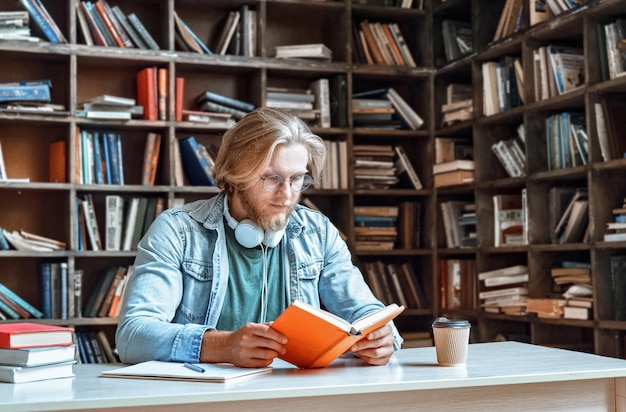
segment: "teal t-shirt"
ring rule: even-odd
[[[230,270],[229,279],[224,304],[217,325],[217,330],[233,331],[250,322],[263,322],[262,316],[263,264],[263,251],[260,246],[250,249],[240,245],[235,238],[233,229],[225,223],[226,240]],[[266,307],[266,314],[265,321],[273,321],[286,309],[288,302],[286,290],[286,274],[282,272],[284,266],[282,249],[284,242],[280,242],[275,248],[266,248],[267,290],[263,303]]]

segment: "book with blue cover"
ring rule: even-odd
[[[182,166],[191,184],[199,186],[215,186],[212,176],[213,161],[208,154],[205,148],[198,143],[194,136],[179,140]]]

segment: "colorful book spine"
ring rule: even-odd
[[[61,39],[57,35],[49,22],[33,0],[19,0],[22,5],[28,12],[32,19],[47,38],[49,42],[54,43],[61,43]]]
[[[0,291],[5,295],[17,303],[21,307],[31,315],[36,318],[42,318],[44,314],[20,296],[4,285],[0,282]]]
[[[245,112],[251,112],[256,108],[253,104],[236,99],[225,96],[210,91],[206,91],[199,96],[198,95],[197,101],[198,103],[211,102],[219,104],[239,110]]]

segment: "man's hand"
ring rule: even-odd
[[[270,328],[269,324],[249,323],[233,332],[208,331],[204,332],[201,349],[200,361],[209,363],[226,362],[242,367],[266,367],[280,354],[285,354],[287,338],[275,330]]]
[[[386,365],[394,352],[394,339],[392,333],[392,327],[388,324],[368,334],[366,338],[361,340],[352,346],[351,351],[369,364],[372,365]]]

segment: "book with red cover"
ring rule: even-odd
[[[404,310],[404,306],[392,304],[350,323],[329,312],[312,306],[301,301],[295,301],[270,325],[273,329],[277,330],[288,338],[286,346],[287,351],[280,358],[301,368],[321,368],[325,367],[341,355],[349,350],[351,346],[362,339],[366,338],[369,333],[383,326],[392,320]]]
[[[148,67],[141,70],[137,75],[137,104],[143,106],[144,110],[143,115],[143,120],[158,120],[157,92],[156,69],[153,67]]]
[[[23,322],[18,323],[10,323],[0,324],[0,348],[11,349],[52,346],[65,346],[73,344],[73,328],[51,325]]]
[[[185,79],[182,77],[176,77],[175,82],[175,121],[180,122],[183,120],[184,93],[184,89]]]

